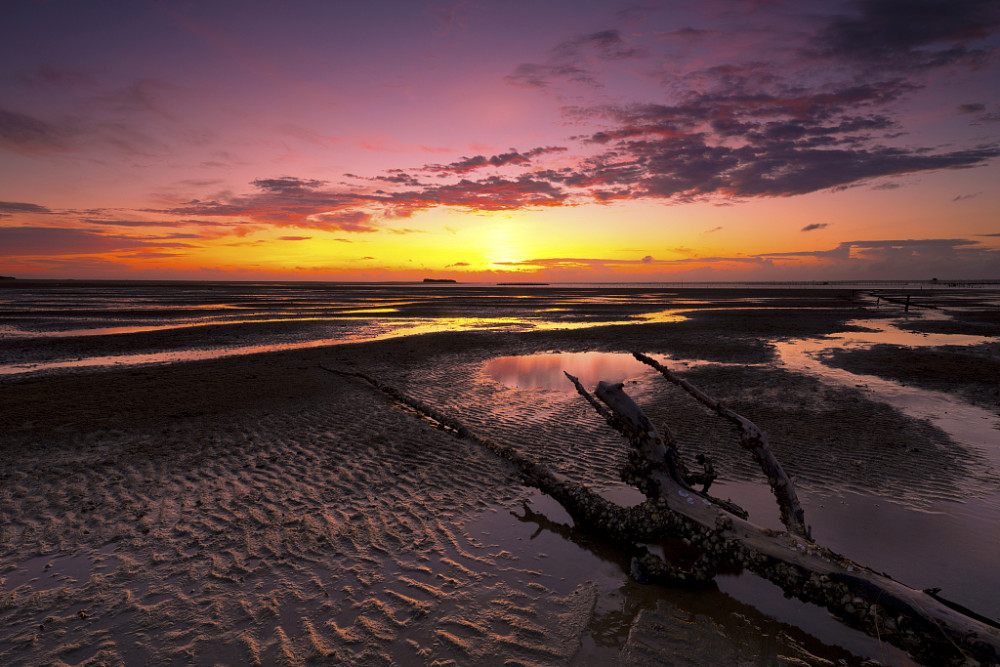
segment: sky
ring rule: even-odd
[[[1000,4],[995,0],[726,0],[613,2],[580,0],[286,0],[277,3],[246,0],[5,0],[0,32],[0,275],[27,278],[237,280],[418,280],[587,282],[957,279],[1000,279]]]

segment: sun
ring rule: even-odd
[[[506,225],[490,225],[485,231],[482,238],[483,256],[484,263],[497,267],[509,266],[511,262],[520,262],[531,258],[522,241],[522,235],[515,230]]]

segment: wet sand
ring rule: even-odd
[[[404,412],[363,383],[325,372],[319,366],[364,370],[626,503],[630,497],[616,477],[625,447],[572,393],[506,387],[485,370],[493,357],[551,352],[640,350],[700,362],[683,371],[688,378],[769,430],[776,453],[796,477],[820,542],[920,587],[940,564],[907,570],[911,548],[881,551],[879,543],[931,539],[920,508],[997,488],[996,476],[981,454],[955,443],[939,430],[888,407],[860,388],[830,385],[774,366],[773,340],[842,331],[859,307],[846,302],[841,310],[700,310],[683,322],[520,333],[446,333],[151,367],[6,378],[0,385],[3,453],[0,477],[0,662],[6,665],[79,664],[523,664],[660,664],[668,656],[678,664],[861,664],[869,656],[887,664],[908,664],[899,652],[837,624],[825,611],[784,599],[773,589],[744,577],[725,577],[710,591],[694,592],[639,585],[627,576],[630,554],[587,537],[555,504],[520,484],[515,473],[495,457]],[[768,499],[736,497],[760,476],[734,445],[733,434],[646,372],[636,372],[626,388],[654,419],[669,422],[686,453],[712,452],[724,479],[717,492],[754,507]],[[885,511],[906,525],[878,528],[871,499],[892,498]],[[980,590],[995,585],[983,561],[989,554],[968,556]],[[986,614],[997,614],[972,591],[961,601]],[[843,526],[843,516],[867,515],[865,526]],[[855,505],[855,514],[826,506],[834,500]],[[901,355],[889,371],[910,367]]]

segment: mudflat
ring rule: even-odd
[[[828,336],[865,328],[856,322],[900,316],[846,299],[823,309],[751,308],[708,296],[679,322],[611,325],[570,330],[441,332],[376,341],[161,365],[5,377],[0,385],[0,662],[17,664],[657,664],[670,653],[692,664],[780,664],[784,661],[907,664],[907,657],[744,574],[733,573],[705,592],[640,585],[628,576],[630,553],[587,536],[556,504],[521,484],[515,472],[492,454],[414,417],[361,381],[328,373],[321,366],[366,372],[626,504],[636,500],[617,478],[626,448],[571,391],[516,384],[498,375],[491,361],[501,357],[550,358],[560,353],[652,353],[768,431],[776,454],[795,478],[817,541],[914,586],[938,586],[981,614],[999,615],[989,591],[1000,589],[997,560],[998,474],[990,454],[888,404],[870,387],[826,380],[777,363],[776,345],[787,339]],[[766,487],[727,427],[643,367],[617,377],[654,420],[670,424],[686,456],[710,452],[722,475],[716,493],[746,505],[755,521],[776,524]],[[863,363],[865,374],[920,384],[927,373],[904,349],[830,352],[835,364]],[[985,342],[974,349],[934,347],[939,363],[968,367],[967,354],[996,364],[997,348]],[[936,374],[933,387],[962,405],[971,390],[965,374]],[[955,332],[996,336],[988,317],[955,311]],[[998,409],[982,386],[976,402],[996,417]]]

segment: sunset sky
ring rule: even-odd
[[[927,279],[1000,278],[1000,1],[988,0],[561,1],[195,1],[7,0],[0,23],[0,275],[17,277],[342,280],[597,281]]]

